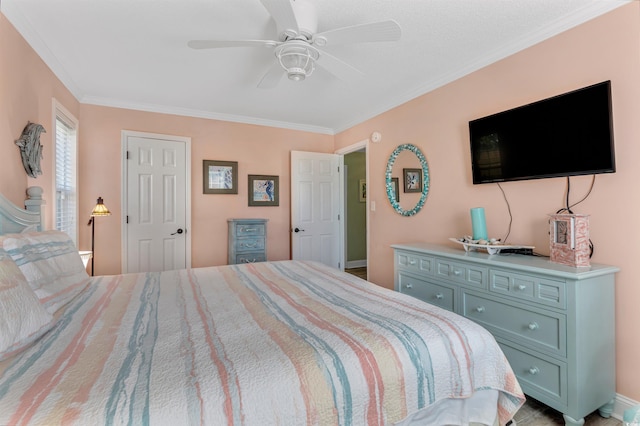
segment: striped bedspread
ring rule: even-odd
[[[467,399],[480,392],[495,389],[498,401],[492,409],[503,425],[525,400],[513,373],[490,333],[464,318],[317,263],[284,261],[152,273],[97,277],[64,310],[54,328],[24,352],[0,364],[0,424],[151,425],[388,425],[421,413],[424,424],[431,408],[450,398]]]

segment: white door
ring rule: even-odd
[[[315,260],[339,269],[345,268],[340,261],[342,257],[340,239],[340,172],[339,168],[341,156],[333,154],[291,151],[291,207],[292,229],[292,259],[297,260]]]
[[[190,267],[190,138],[123,131],[124,170],[125,174],[123,193],[123,272],[144,272],[180,269]]]

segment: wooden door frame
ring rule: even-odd
[[[127,241],[128,237],[127,220],[128,171],[127,162],[127,144],[128,137],[134,137],[151,138],[184,143],[185,148],[185,227],[187,231],[185,237],[185,260],[187,269],[191,267],[191,236],[192,232],[191,225],[191,176],[192,172],[191,165],[191,138],[178,136],[127,130],[121,130],[121,137],[122,180],[121,187],[121,215],[122,219],[121,228],[121,269],[122,273],[126,273],[128,266],[128,250]]]
[[[346,173],[342,173],[340,187],[340,217],[343,218],[340,228],[340,237],[341,263],[344,265],[342,269],[346,268],[347,259],[346,242],[346,230],[347,224],[345,212],[346,196],[345,186],[347,177]],[[365,149],[365,177],[367,184],[370,182],[369,177],[369,139],[365,139],[335,151],[335,153],[341,156],[340,164],[344,171],[344,155],[364,149]],[[364,204],[366,204],[366,253],[367,267],[369,262],[370,250],[370,197],[368,195]],[[367,191],[367,195],[371,192]]]

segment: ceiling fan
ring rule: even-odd
[[[275,21],[278,33],[277,40],[190,40],[187,45],[194,49],[204,49],[238,47],[264,47],[273,48],[276,59],[260,80],[258,88],[274,88],[286,72],[289,80],[300,81],[311,75],[317,64],[341,80],[351,81],[357,79],[364,74],[352,66],[321,49],[326,46],[368,42],[395,41],[400,40],[401,28],[395,21],[391,20],[354,25],[317,33],[317,16],[315,8],[309,0],[260,0]]]

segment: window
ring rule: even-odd
[[[55,122],[55,229],[66,232],[77,245],[77,231],[78,227],[77,214],[77,164],[76,160],[77,142],[77,133],[78,121],[65,109],[54,100]]]

